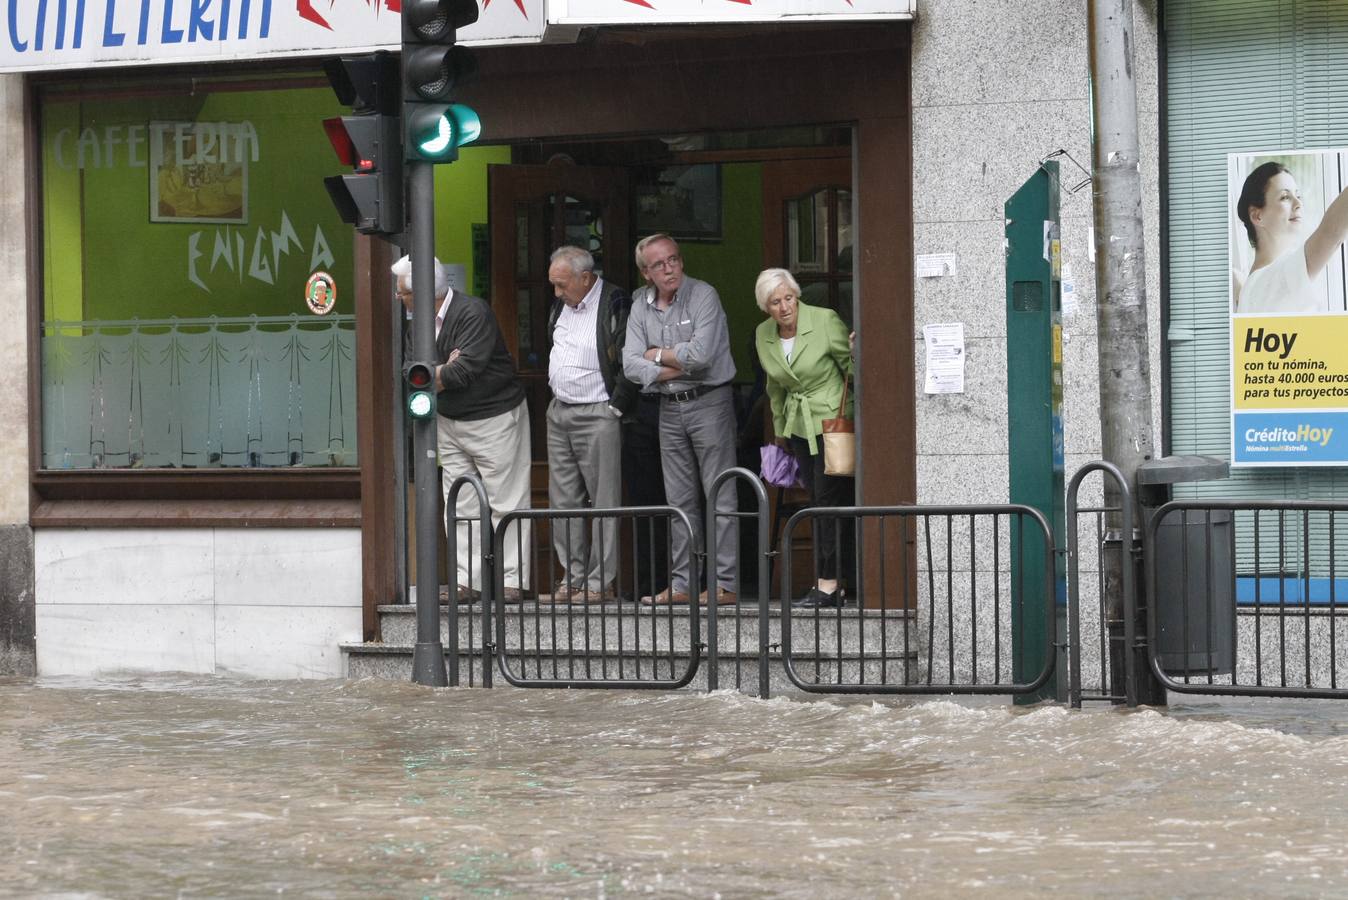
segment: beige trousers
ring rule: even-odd
[[[513,410],[482,420],[458,420],[437,416],[437,441],[442,473],[442,492],[447,504],[449,489],[454,480],[463,474],[476,474],[482,481],[492,513],[492,526],[495,531],[503,512],[531,507],[531,437],[527,401],[522,400]],[[458,494],[458,516],[475,518],[473,523],[459,522],[455,534],[457,584],[479,590],[482,586],[482,537],[475,517],[480,515],[476,491],[465,485]],[[513,523],[505,534],[502,556],[504,571],[503,587],[528,588],[531,529],[528,520]]]

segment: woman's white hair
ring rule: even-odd
[[[433,260],[435,299],[440,301],[449,293],[448,272],[444,265],[437,258]],[[404,256],[391,266],[391,271],[400,283],[405,283],[408,290],[412,290],[412,264],[409,256]]]
[[[757,304],[760,310],[766,314],[768,302],[773,292],[783,284],[787,285],[799,299],[801,290],[797,282],[788,270],[781,268],[770,268],[762,271],[757,279],[754,291]]]

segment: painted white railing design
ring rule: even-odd
[[[331,315],[323,318],[295,316],[104,321],[44,321],[42,343],[42,465],[47,469],[350,466],[356,465],[355,316]]]

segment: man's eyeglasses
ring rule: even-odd
[[[678,268],[681,264],[681,257],[677,254],[669,256],[665,259],[647,263],[647,269],[672,270]]]

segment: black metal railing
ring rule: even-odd
[[[446,608],[447,626],[445,649],[449,686],[459,686],[466,667],[468,686],[474,686],[479,678],[484,687],[492,687],[492,670],[486,636],[491,633],[490,619],[495,589],[492,542],[491,509],[484,486],[476,475],[468,474],[455,478],[446,496],[445,511],[447,543],[447,593],[439,599]],[[459,495],[464,488],[472,489],[477,509],[459,513]],[[465,536],[467,552],[463,577],[459,573],[458,546],[456,536],[461,528]],[[423,579],[421,583],[435,583],[430,579]]]
[[[642,603],[642,596],[655,597],[672,584],[672,545],[675,529],[684,529],[693,548],[693,529],[685,513],[673,507],[624,507],[620,508],[569,510],[533,509],[510,511],[500,517],[495,532],[495,583],[502,584],[507,541],[514,541],[514,557],[530,563],[531,580],[516,592],[500,590],[493,602],[494,643],[488,648],[505,680],[515,686],[588,688],[671,689],[687,686],[697,674],[703,651],[697,593],[699,554],[689,551],[689,602]],[[616,538],[635,556],[636,548],[663,545],[663,569],[648,559],[615,564],[610,572],[602,561],[595,574],[598,584],[574,584],[559,561],[554,545],[559,537],[566,547],[589,546],[603,547],[607,539]]]
[[[1040,690],[1053,674],[1055,655],[1054,543],[1047,521],[1035,508],[1019,505],[806,508],[789,518],[780,542],[785,598],[796,597],[791,558],[797,530],[808,523],[816,538],[824,527],[833,529],[834,546],[839,548],[848,528],[854,531],[860,564],[853,582],[860,594],[843,604],[807,608],[781,604],[781,647],[786,676],[798,689],[818,693],[934,694],[1024,694]],[[865,547],[875,548],[876,558],[870,566],[864,564]],[[812,577],[819,573],[817,541]]]
[[[753,660],[757,685],[756,694],[763,699],[771,696],[769,658],[773,643],[770,631],[769,589],[772,551],[769,536],[768,497],[761,479],[748,469],[736,467],[724,471],[715,478],[709,493],[716,498],[730,485],[747,488],[754,501],[753,510],[720,511],[715,503],[706,503],[706,524],[704,546],[716,546],[714,536],[721,521],[727,518],[735,522],[742,538],[736,541],[736,569],[740,577],[737,585],[720,585],[714,557],[708,561],[706,551],[702,555],[709,599],[716,597],[720,588],[737,592],[737,603],[725,607],[709,601],[707,616],[708,653],[707,658],[707,690],[719,690],[722,667],[727,668],[735,690],[745,692],[748,681],[746,674],[747,662]],[[752,528],[750,552],[744,552],[743,526]],[[757,591],[757,602],[749,606],[746,588],[751,585]],[[729,634],[722,631],[722,612],[729,612]],[[754,571],[750,573],[745,563],[754,560]]]
[[[1139,645],[1137,602],[1137,568],[1141,547],[1140,534],[1135,532],[1132,495],[1126,478],[1116,466],[1106,461],[1093,461],[1082,466],[1069,481],[1065,506],[1067,550],[1069,672],[1068,703],[1078,709],[1084,699],[1137,704],[1137,649]],[[1085,478],[1098,471],[1102,476],[1101,503],[1093,506],[1081,506],[1080,493]],[[1092,658],[1088,676],[1083,679],[1083,652],[1089,650]],[[1083,588],[1088,594],[1089,605],[1082,607]]]
[[[465,476],[450,486],[446,532],[467,528],[465,573],[458,573],[457,541],[449,540],[448,682],[491,686],[495,667],[511,685],[666,689],[690,686],[701,673],[708,690],[726,686],[767,697],[774,682],[816,694],[1031,694],[1044,687],[1053,674],[1058,643],[1052,531],[1038,510],[1018,505],[806,508],[789,517],[775,547],[770,542],[768,494],[755,474],[733,468],[717,476],[712,492],[736,491],[735,510],[708,507],[701,541],[688,517],[673,507],[512,511],[500,516],[494,528],[481,481]],[[1189,500],[1163,504],[1135,530],[1132,497],[1118,468],[1099,460],[1082,467],[1068,483],[1067,504],[1067,701],[1164,702],[1160,691],[1244,696],[1348,698],[1348,659],[1340,660],[1339,648],[1348,637],[1348,583],[1340,578],[1348,562],[1348,502]],[[821,575],[820,529],[832,529],[835,547],[851,532],[857,557],[852,571],[833,570],[853,590],[844,605],[792,606]],[[577,534],[600,546],[616,535],[621,549],[613,563],[601,562],[596,578],[558,597],[559,547],[578,547]],[[689,602],[646,605],[639,601],[671,584],[673,534],[680,527],[689,535]],[[727,517],[737,522],[737,581],[727,586],[704,548]],[[507,541],[530,574],[516,591],[504,585]],[[735,604],[697,603],[703,570],[709,599],[723,587],[738,593]],[[1102,473],[1099,504],[1080,502],[1085,477]],[[472,490],[478,509],[458,514],[458,497]]]
[[[1340,630],[1348,626],[1348,586],[1340,582],[1348,540],[1348,503],[1321,501],[1246,501],[1202,499],[1170,502],[1158,508],[1147,523],[1144,552],[1147,578],[1149,663],[1156,678],[1168,691],[1222,695],[1348,699],[1348,660],[1339,659]]]

